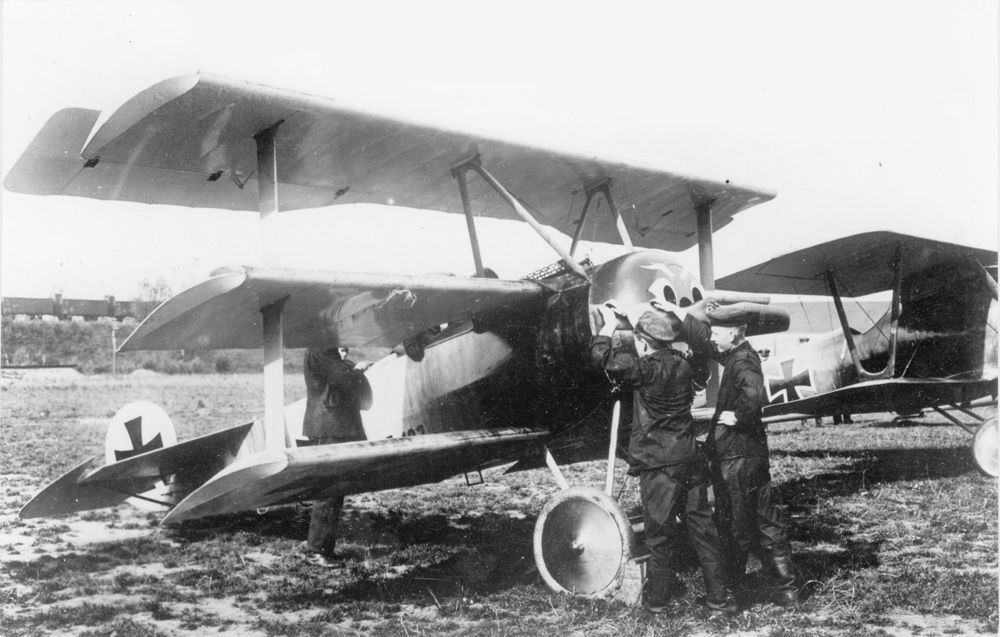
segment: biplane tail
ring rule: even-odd
[[[173,507],[189,493],[235,460],[240,452],[256,451],[263,443],[255,440],[263,436],[251,434],[254,422],[178,443],[172,422],[162,408],[150,402],[138,401],[126,405],[113,416],[106,435],[104,454],[94,456],[78,465],[45,487],[23,506],[19,514],[21,518],[47,517],[109,507],[128,502],[141,508],[161,511]]]

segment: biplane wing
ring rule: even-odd
[[[473,471],[515,460],[543,441],[549,434],[545,430],[522,428],[470,430],[397,438],[265,451],[232,464],[185,498],[164,518],[163,523],[168,524],[190,519],[331,496],[410,486],[438,481],[460,473]]]
[[[763,414],[765,418],[789,414],[800,414],[806,416],[823,416],[848,411],[856,413],[889,411],[899,413],[910,413],[927,407],[966,403],[981,397],[997,393],[997,377],[969,378],[894,378],[860,382],[827,392],[796,400],[771,404],[764,407]]]
[[[858,297],[891,289],[896,276],[894,264],[897,246],[901,248],[901,278],[906,279],[912,273],[959,259],[967,259],[984,267],[997,266],[997,252],[887,231],[876,231],[844,237],[779,256],[752,267],[719,279],[716,284],[719,289],[778,294],[828,294],[824,273],[833,272],[850,287],[843,291],[850,296]]]
[[[431,275],[416,276],[234,267],[218,270],[207,280],[171,298],[151,313],[121,345],[121,351],[179,349],[257,348],[262,346],[261,309],[281,302],[285,347],[377,346],[390,348],[432,327],[449,322],[472,319],[484,314],[501,315],[535,309],[552,292],[537,282]]]
[[[326,99],[205,75],[188,75],[165,80],[139,93],[100,122],[96,111],[69,108],[53,116],[9,173],[4,184],[10,191],[238,210],[259,211],[257,135],[274,129],[274,157],[282,211],[349,203],[391,204],[463,214],[452,169],[475,157],[484,168],[497,175],[540,222],[574,236],[588,191],[608,184],[635,246],[682,250],[696,244],[695,222],[699,206],[710,206],[712,226],[719,230],[742,210],[773,198],[773,193],[735,186],[727,182],[694,178],[637,164],[514,143],[385,116]],[[480,215],[500,218],[521,219],[480,180],[471,180],[468,189]],[[619,234],[613,215],[590,214],[580,237],[592,241],[618,241]]]

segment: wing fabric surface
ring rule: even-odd
[[[336,494],[348,494],[403,487],[439,481],[450,476],[512,461],[531,450],[547,436],[549,432],[522,428],[454,432],[297,448],[259,453],[231,465],[184,499],[162,521],[166,524],[198,518],[305,500],[321,499]]]
[[[10,191],[38,194],[55,194],[147,203],[258,211],[255,135],[276,126],[277,179],[281,209],[288,210],[352,203],[391,204],[463,214],[453,167],[474,156],[535,214],[540,222],[572,235],[582,208],[584,191],[610,179],[614,199],[637,246],[681,250],[696,244],[696,207],[710,202],[713,228],[723,228],[740,211],[773,198],[774,194],[612,160],[518,144],[411,122],[341,105],[336,101],[205,75],[170,78],[135,95],[94,129],[96,112],[70,108],[54,115],[7,176],[5,184]],[[470,192],[476,214],[507,219],[520,218],[478,178],[469,178]],[[595,241],[619,241],[611,214],[588,214],[582,238]]]
[[[547,288],[535,282],[430,275],[414,276],[233,267],[217,271],[210,279],[179,294],[155,309],[121,345],[121,351],[186,349],[253,348],[262,347],[261,309],[281,301],[285,347],[374,346],[391,347],[431,327],[488,313],[533,312],[550,293]]]
[[[900,378],[861,382],[826,393],[793,401],[765,406],[763,412],[764,418],[788,414],[802,414],[812,416],[834,415],[848,411],[852,413],[883,412],[889,411],[905,413],[929,407],[962,403],[997,392],[997,377],[966,379],[918,379]]]
[[[997,252],[885,231],[877,231],[849,236],[786,254],[744,270],[719,279],[716,286],[721,289],[749,292],[792,294],[828,294],[824,274],[827,270],[835,273],[837,281],[845,285],[842,294],[856,297],[891,289],[894,281],[894,262],[897,245],[902,247],[902,275],[905,280],[909,274],[937,265],[964,259],[976,262],[985,267],[997,265]]]

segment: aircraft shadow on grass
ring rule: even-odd
[[[340,553],[348,562],[382,558],[418,545],[466,546],[469,550],[413,568],[391,582],[362,577],[339,591],[342,597],[364,600],[375,594],[388,601],[414,594],[425,594],[429,584],[449,583],[482,593],[494,593],[534,580],[531,555],[532,519],[494,513],[453,519],[441,514],[406,515],[394,510],[379,512],[352,510],[349,500],[339,527],[342,538]],[[856,534],[847,516],[816,512],[815,504],[864,492],[881,483],[956,477],[977,470],[965,447],[840,451],[774,451],[772,455],[805,458],[841,458],[845,461],[835,470],[790,480],[775,487],[775,499],[788,510],[790,536],[797,546],[795,561],[810,589],[850,572],[878,566],[881,541]],[[243,513],[183,523],[170,532],[174,539],[184,542],[244,534],[280,539],[305,538],[309,523],[309,506],[285,506],[261,514]],[[698,565],[690,544],[683,538],[676,566],[696,579]],[[764,573],[751,569],[749,588],[763,587]]]
[[[342,569],[350,570],[364,561],[387,559],[392,564],[392,555],[403,552],[410,554],[405,563],[418,563],[400,576],[391,579],[350,576],[348,582],[338,593],[341,597],[360,600],[371,599],[374,594],[384,601],[398,600],[415,594],[426,598],[427,586],[460,588],[481,593],[494,593],[531,581],[536,577],[532,552],[533,520],[499,513],[488,513],[454,519],[442,514],[424,513],[408,515],[392,510],[377,512],[352,510],[349,499],[338,527],[338,556],[342,558],[341,564],[331,571],[331,577],[337,580]],[[168,532],[172,539],[181,543],[244,536],[252,543],[254,537],[297,540],[306,538],[310,518],[309,507],[296,505],[277,508],[260,514],[254,513],[236,514],[182,523]]]

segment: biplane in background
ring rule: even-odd
[[[995,477],[1000,469],[996,415],[984,418],[971,409],[975,404],[996,403],[998,370],[997,252],[890,232],[871,232],[838,239],[787,254],[718,280],[719,287],[750,292],[803,295],[828,294],[833,300],[840,327],[828,333],[810,335],[808,341],[770,358],[764,365],[768,403],[763,414],[770,420],[806,416],[838,416],[845,413],[894,412],[904,417],[930,408],[973,435],[972,452],[981,470]],[[888,309],[863,333],[849,325],[841,290],[856,298],[886,291],[893,293]],[[975,421],[971,425],[952,414],[961,412]]]
[[[774,197],[770,193],[569,152],[536,148],[413,123],[342,106],[329,100],[203,75],[172,78],[139,93],[104,119],[98,111],[67,108],[51,118],[7,176],[5,186],[17,192],[254,211],[260,213],[265,259],[261,267],[226,267],[156,309],[119,348],[123,351],[150,349],[263,348],[265,409],[262,419],[167,446],[169,427],[153,412],[121,413],[109,428],[107,457],[89,459],[45,488],[21,510],[22,517],[54,515],[115,505],[137,495],[169,507],[164,524],[341,494],[409,486],[516,461],[515,467],[548,466],[562,489],[546,504],[535,527],[534,551],[542,578],[556,590],[596,596],[616,590],[632,552],[633,530],[610,494],[616,443],[613,395],[604,375],[590,365],[591,308],[611,300],[628,303],[671,302],[684,306],[712,298],[722,305],[708,322],[746,322],[752,335],[785,330],[789,317],[758,295],[713,292],[712,233],[738,213]],[[280,211],[352,203],[384,203],[463,214],[467,222],[476,276],[394,275],[281,269],[274,264],[267,243],[269,221]],[[374,407],[363,414],[367,441],[310,447],[297,445],[304,405],[283,403],[283,348],[400,346],[404,352],[389,355],[366,371],[374,391]],[[517,281],[488,277],[476,236],[476,214],[529,223],[561,258],[554,266]],[[567,487],[558,463],[609,457],[606,489]],[[623,242],[627,253],[598,265],[576,257],[580,239]],[[670,253],[698,243],[701,279],[686,271]],[[551,226],[573,237],[569,250],[547,230]],[[623,328],[617,336],[628,347],[632,334]],[[610,214],[594,213],[601,200]]]

